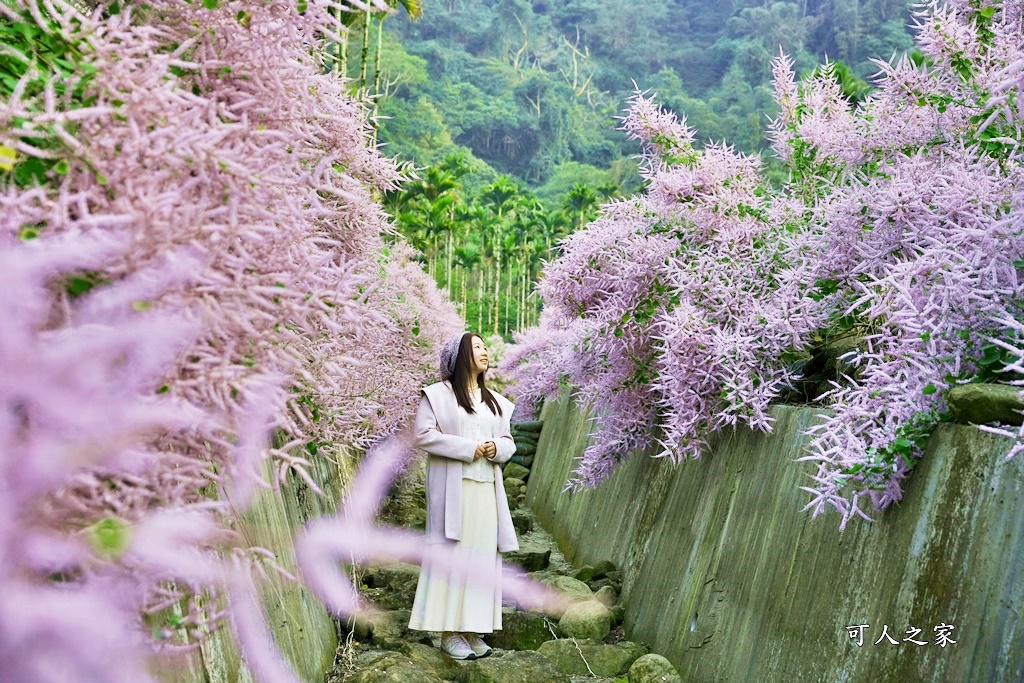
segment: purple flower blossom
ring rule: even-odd
[[[0,263],[6,278],[0,303],[0,595],[0,670],[13,681],[148,681],[147,659],[154,651],[193,648],[206,631],[231,622],[253,672],[262,680],[290,680],[255,603],[254,573],[278,567],[263,549],[247,547],[232,529],[254,486],[279,486],[290,471],[316,489],[306,469],[314,457],[348,457],[398,429],[411,415],[420,388],[432,375],[437,345],[463,324],[399,239],[373,195],[401,181],[396,165],[371,146],[365,105],[347,95],[345,82],[324,72],[317,52],[339,29],[334,2],[311,0],[301,16],[293,3],[271,1],[239,8],[168,0],[87,15],[73,5],[21,0],[0,6],[3,16],[54,32],[81,48],[87,63],[75,76],[54,76],[39,93],[29,88],[30,73],[0,106],[0,145],[16,151],[15,166],[34,158],[60,162],[41,186],[24,186],[0,170]],[[88,73],[83,96],[75,100],[69,80]],[[271,457],[276,481],[263,482],[261,464]],[[172,606],[181,612],[172,623],[163,619]]]
[[[857,371],[819,398],[832,409],[813,430],[805,461],[818,464],[807,490],[814,516],[831,507],[841,512],[841,529],[853,516],[869,517],[860,507],[866,499],[880,510],[899,498],[913,458],[882,455],[923,417],[944,409],[943,390],[972,376],[982,345],[1004,327],[1021,333],[1018,305],[1024,295],[1017,265],[1024,254],[1024,237],[1019,229],[1024,193],[1021,153],[1021,106],[1022,2],[981,7],[959,0],[927,5],[917,13],[918,45],[929,61],[920,66],[906,57],[879,65],[878,88],[856,108],[845,100],[829,66],[798,85],[785,54],[773,63],[779,115],[771,124],[774,149],[792,168],[792,180],[779,192],[764,188],[757,162],[717,145],[695,153],[692,130],[638,93],[623,126],[642,146],[647,194],[608,205],[596,222],[563,242],[564,255],[547,266],[540,289],[546,307],[539,326],[516,337],[525,350],[510,349],[520,401],[552,396],[560,378],[569,381],[577,398],[598,416],[595,432],[569,485],[594,487],[633,449],[646,445],[655,432],[668,458],[699,457],[710,432],[739,423],[770,430],[769,404],[794,375],[784,359],[807,348],[814,336],[852,317],[863,332],[863,348],[846,359]],[[1016,355],[1021,346],[999,342]]]

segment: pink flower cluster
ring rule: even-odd
[[[862,349],[846,358],[858,371],[820,398],[832,409],[813,430],[806,460],[817,462],[808,508],[816,515],[831,505],[841,513],[841,528],[861,510],[863,497],[880,509],[897,499],[914,457],[885,457],[894,444],[908,450],[907,432],[944,408],[943,389],[972,377],[983,345],[1018,317],[1024,288],[1017,273],[1024,246],[1020,225],[1024,199],[1021,87],[1024,62],[1021,1],[993,4],[962,1],[929,5],[917,15],[922,64],[904,57],[891,64],[879,62],[878,90],[856,108],[846,101],[829,68],[798,85],[785,55],[773,65],[779,114],[771,126],[776,152],[791,166],[791,180],[779,191],[764,187],[756,162],[717,144],[697,153],[688,146],[694,134],[642,95],[636,97],[623,127],[642,142],[649,188],[645,195],[607,205],[598,221],[563,242],[564,255],[546,267],[540,289],[547,309],[539,327],[522,333],[508,355],[518,363],[518,397],[529,402],[552,396],[561,378],[573,386],[575,395],[599,416],[592,444],[586,449],[571,485],[596,486],[632,448],[646,445],[655,433],[667,457],[699,457],[708,434],[739,421],[768,430],[768,405],[793,375],[786,362],[808,347],[813,337],[851,320],[863,332]]]
[[[781,356],[823,323],[820,305],[808,296],[816,245],[786,228],[801,216],[799,204],[785,201],[769,202],[759,174],[759,161],[713,145],[698,154],[688,144],[694,134],[669,116],[652,114],[652,100],[638,93],[626,122],[627,131],[645,143],[650,186],[648,194],[608,204],[594,223],[563,241],[564,256],[547,266],[539,288],[546,304],[541,326],[520,336],[507,357],[518,365],[517,395],[528,403],[554,395],[562,378],[574,388],[574,396],[594,413],[594,434],[569,485],[575,488],[597,486],[630,451],[649,445],[657,429],[663,457],[699,457],[707,435],[722,426],[741,422],[762,429],[769,429],[768,404],[782,385],[794,378]]]
[[[371,144],[365,106],[347,95],[345,82],[325,73],[317,53],[340,27],[333,11],[365,8],[366,4],[308,0],[301,15],[292,1],[237,5],[161,0],[111,13],[50,0],[19,0],[0,6],[3,19],[36,25],[79,47],[84,63],[71,75],[51,77],[40,94],[30,90],[31,71],[0,107],[0,146],[15,152],[14,167],[38,158],[56,162],[43,185],[16,184],[11,173],[0,170],[0,265],[7,279],[0,302],[0,592],[0,671],[11,681],[143,681],[152,645],[143,619],[166,648],[190,646],[225,619],[219,594],[231,594],[232,623],[252,668],[265,680],[293,680],[276,656],[253,599],[252,571],[277,568],[271,555],[233,535],[233,518],[247,503],[270,456],[277,486],[291,473],[317,488],[305,471],[312,457],[344,457],[397,430],[417,402],[418,388],[435,373],[436,347],[464,324],[395,234],[373,193],[394,187],[401,176]],[[73,80],[94,73],[81,100],[72,98]]]
[[[857,377],[823,396],[833,409],[814,430],[806,460],[819,463],[808,507],[818,514],[828,505],[842,513],[842,527],[855,515],[868,518],[859,503],[866,496],[878,510],[901,498],[901,483],[914,459],[881,456],[919,416],[944,410],[943,390],[974,375],[983,344],[1012,318],[1024,292],[1017,265],[1024,254],[1024,237],[1019,228],[1024,192],[1024,173],[1021,169],[1021,111],[1013,104],[1018,95],[1005,81],[1019,70],[1023,46],[1020,1],[982,7],[967,1],[932,5],[918,15],[918,45],[928,60],[919,67],[904,57],[893,66],[882,62],[877,91],[851,114],[857,135],[849,136],[830,126],[815,127],[816,136],[806,136],[804,114],[783,112],[775,127],[806,143],[804,176],[814,178],[814,222],[825,243],[817,277],[837,283],[834,315],[853,315],[865,327],[864,348],[849,359],[857,368]],[[813,81],[804,87],[803,97],[823,89]]]

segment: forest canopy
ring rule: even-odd
[[[826,59],[843,63],[837,74],[851,97],[862,96],[877,68],[869,58],[902,54],[912,48],[910,4],[907,0],[804,0],[800,2],[740,0],[724,3],[659,0],[627,4],[602,0],[425,0],[418,18],[402,12],[388,19],[384,32],[380,80],[382,121],[380,135],[389,152],[422,166],[437,163],[450,153],[464,151],[486,163],[495,173],[508,173],[535,189],[549,181],[564,163],[582,164],[604,172],[603,180],[617,183],[626,192],[640,183],[630,161],[634,153],[615,123],[635,86],[656,91],[662,104],[682,116],[700,133],[696,144],[726,140],[744,153],[767,151],[765,118],[776,113],[769,86],[771,59],[783,51],[793,59],[798,74],[807,74]],[[481,184],[493,180],[484,173]]]

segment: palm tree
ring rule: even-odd
[[[467,303],[466,280],[466,272],[472,267],[480,262],[480,251],[478,246],[471,242],[458,247],[455,251],[453,255],[461,283],[460,297],[461,305],[460,311],[464,318],[468,318]]]
[[[506,175],[501,175],[481,192],[480,198],[489,203],[497,219],[491,224],[492,240],[492,257],[495,267],[495,277],[493,285],[493,333],[498,334],[500,306],[500,286],[504,254],[504,234],[508,227],[508,214],[516,210],[521,191],[520,185],[513,179]]]
[[[437,237],[441,235],[446,235],[446,254],[447,268],[445,285],[450,287],[451,279],[451,260],[454,238],[455,225],[454,216],[459,200],[457,196],[453,194],[445,193],[432,202],[426,205],[423,215],[423,220],[431,233],[434,246],[436,251]]]
[[[564,207],[567,214],[572,220],[574,229],[578,230],[593,217],[592,213],[598,204],[597,194],[589,187],[582,183],[577,183],[566,195]]]
[[[364,93],[367,89],[367,75],[369,56],[369,45],[371,24],[375,18],[377,22],[376,48],[374,58],[375,66],[373,86],[370,92],[376,95],[379,91],[380,81],[383,27],[383,23],[389,12],[375,12],[368,8],[362,12],[345,12],[338,7],[335,15],[346,33],[359,25],[362,32],[360,75],[356,87]],[[423,13],[421,0],[385,0],[388,7],[393,9],[404,8],[411,19],[418,19]],[[347,38],[346,37],[330,51],[337,61],[341,77],[347,77],[348,43]]]
[[[377,39],[375,57],[375,64],[374,79],[372,91],[375,94],[379,94],[381,66],[382,42],[382,32],[383,22],[386,16],[385,13],[378,13]],[[423,12],[422,8],[422,4],[420,0],[387,0],[387,3],[390,8],[395,8],[400,7],[404,8],[410,18],[414,20],[422,16]]]
[[[447,153],[439,167],[452,175],[457,179],[461,178],[471,171],[471,169],[468,163],[465,152],[459,152]]]
[[[501,175],[493,182],[482,190],[480,197],[481,199],[489,203],[496,215],[500,218],[514,204],[513,199],[520,194],[521,189],[520,186],[514,179],[507,175]]]

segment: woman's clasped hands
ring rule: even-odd
[[[474,461],[481,457],[484,457],[488,459],[493,459],[496,454],[496,444],[492,441],[488,441],[477,445],[474,455]]]

